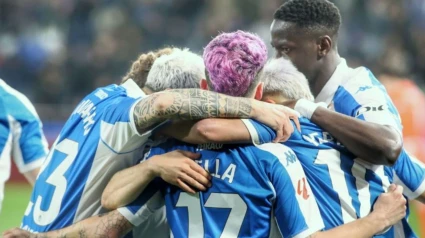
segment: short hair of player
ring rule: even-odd
[[[146,87],[155,92],[162,91],[166,89],[197,88],[201,87],[199,84],[201,79],[205,79],[205,68],[203,60],[201,56],[191,52],[187,49],[182,49],[174,48],[173,52],[168,55],[164,55],[155,60],[149,73],[147,79],[145,86]]]
[[[121,83],[125,83],[128,79],[132,79],[140,88],[144,87],[147,80],[148,75],[155,60],[159,57],[163,55],[167,55],[172,53],[174,48],[168,47],[153,51],[149,51],[151,52],[141,54],[136,61],[134,61],[130,69],[127,73],[123,78]]]
[[[292,100],[307,99],[313,101],[314,99],[309,87],[308,82],[305,76],[300,72],[297,69],[291,62],[290,60],[282,58],[276,58],[267,62],[263,69],[259,75],[260,81],[264,83],[263,88],[263,96],[272,95],[281,95],[287,99]]]
[[[208,73],[207,81],[210,89],[216,92],[222,93],[233,96],[245,96],[251,94],[255,88],[258,82],[254,82],[258,73],[267,61],[267,49],[265,43],[256,35],[242,31],[237,31],[230,33],[223,33],[214,38],[205,48],[203,56],[206,69]]]
[[[335,5],[335,4],[327,0],[289,0],[277,9],[274,15],[274,19],[280,20],[282,21],[296,23],[298,27],[304,28],[315,33],[324,33],[329,34],[332,36],[337,36],[339,28],[341,24],[341,16],[339,10]]]

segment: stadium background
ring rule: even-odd
[[[74,106],[85,95],[96,87],[118,82],[139,53],[168,45],[187,47],[200,54],[209,40],[219,32],[227,32],[239,29],[257,33],[269,44],[269,28],[274,10],[285,1],[279,0],[122,0],[0,0],[0,78],[28,96],[35,105],[42,120],[47,138],[52,143]],[[404,127],[405,145],[421,159],[425,160],[424,146],[425,142],[425,97],[419,88],[425,86],[425,0],[345,0],[336,2],[343,16],[343,23],[339,37],[339,51],[351,66],[364,65],[371,69],[385,84],[402,115]],[[19,225],[20,219],[26,207],[31,189],[14,169],[11,180],[7,184],[3,210],[0,216],[0,233],[7,228]],[[417,231],[425,238],[425,209],[415,207],[411,221]],[[273,55],[271,47],[268,54]]]

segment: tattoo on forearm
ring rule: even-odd
[[[103,215],[101,220],[96,229],[95,236],[96,237],[101,238],[116,237],[120,237],[126,234],[126,232],[132,228],[131,224],[120,214],[114,211],[114,212],[107,213],[107,215]]]
[[[170,103],[163,108],[159,110],[156,109],[155,104],[161,95],[156,94],[152,95],[141,101],[135,106],[134,113],[134,117],[136,125],[139,131],[144,130],[164,119],[176,119],[193,120],[207,118],[214,118],[218,117],[229,118],[246,118],[250,117],[252,109],[251,101],[244,98],[240,98],[230,97],[212,92],[198,89],[186,89],[182,90],[170,90],[171,94],[166,95],[170,98]]]

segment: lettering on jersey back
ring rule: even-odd
[[[84,129],[84,137],[88,134],[92,127],[94,123],[95,123],[94,118],[96,114],[96,106],[94,106],[94,103],[90,100],[88,99],[79,104],[79,105],[75,110],[73,114],[73,115],[76,114],[80,116],[83,121]]]
[[[220,161],[217,157],[217,159],[215,159],[215,163],[210,164],[210,160],[199,160],[197,161],[205,170],[209,172],[211,176],[220,179],[224,180],[227,179],[229,183],[232,183],[234,178],[237,166],[235,164],[231,163],[227,166],[220,165]]]
[[[196,149],[197,151],[204,150],[218,150],[222,148],[223,148],[223,144],[211,143],[204,143],[206,144],[202,144],[198,145],[197,149]]]
[[[343,145],[338,141],[328,132],[324,132],[320,133],[316,132],[312,132],[312,133],[304,135],[301,136],[305,139],[303,140],[305,140],[315,145],[316,146],[320,146],[318,145],[328,143],[335,144],[336,144],[343,147]]]

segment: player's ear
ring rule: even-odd
[[[201,79],[200,82],[200,88],[204,90],[209,90],[208,85],[206,79]]]
[[[331,37],[327,35],[325,35],[317,38],[318,56],[318,57],[322,57],[326,56],[331,49],[332,49],[333,45],[334,42],[333,42]]]
[[[255,90],[254,99],[259,100],[261,100],[263,96],[263,84],[264,86],[263,82],[260,82],[257,86]]]

